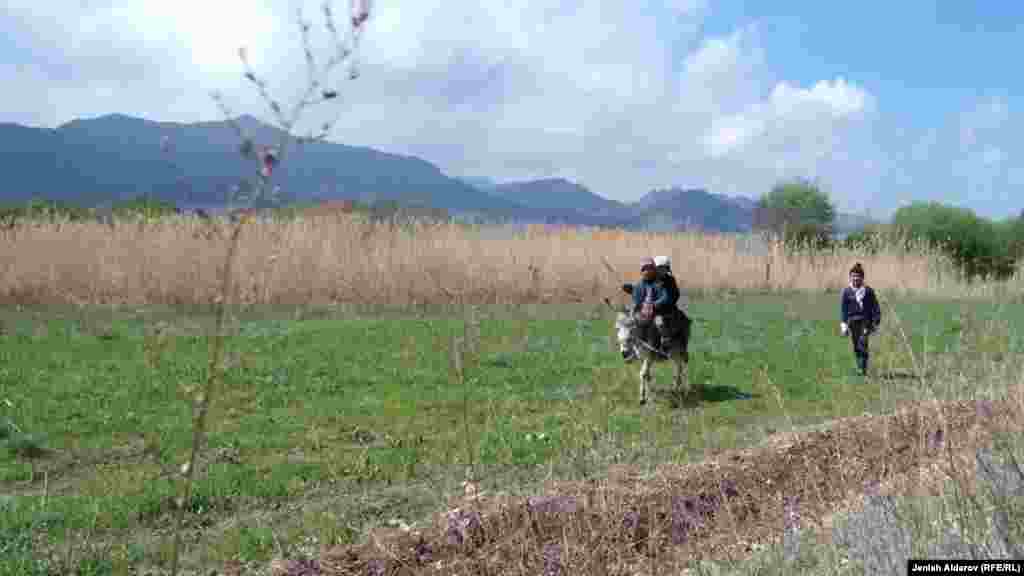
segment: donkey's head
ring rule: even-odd
[[[616,331],[616,338],[623,358],[629,358],[634,355],[636,346],[635,333],[637,325],[636,321],[632,314],[624,307],[617,315],[615,323]]]

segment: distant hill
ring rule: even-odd
[[[671,188],[653,190],[649,192],[633,205],[635,212],[630,223],[636,227],[677,229],[681,228],[723,232],[745,232],[751,230],[753,219],[753,202],[710,193],[703,189],[692,189]]]
[[[76,120],[53,129],[32,128],[13,124],[0,124],[0,153],[4,157],[5,177],[0,185],[0,201],[19,201],[35,196],[93,204],[145,194],[180,204],[209,205],[225,202],[232,187],[255,170],[254,164],[240,157],[238,136],[227,122],[185,124],[159,123],[117,114],[84,120]],[[347,199],[363,201],[388,200],[443,207],[458,212],[478,212],[510,217],[543,218],[543,213],[480,191],[442,173],[438,167],[418,158],[333,143],[304,144],[300,153],[282,164],[274,179],[288,197],[295,200],[324,199]],[[278,143],[280,132],[245,115],[238,120],[262,146]],[[162,153],[161,142],[167,136],[174,153]]]
[[[459,179],[473,187],[484,191],[491,192],[500,184],[496,181],[486,177],[463,177]]]
[[[284,161],[273,177],[286,200],[304,202],[315,200],[394,201],[404,205],[442,208],[453,214],[496,220],[616,226],[650,229],[677,229],[685,227],[728,232],[749,230],[754,201],[714,194],[702,189],[673,188],[650,191],[636,203],[624,203],[599,196],[580,184],[559,178],[500,183],[486,177],[452,178],[422,159],[336,143],[322,142],[303,145],[300,152]],[[80,204],[99,205],[145,194],[186,207],[222,207],[234,186],[255,171],[255,164],[240,157],[238,135],[227,121],[186,124],[154,122],[117,113],[94,118],[74,120],[51,130],[0,122],[0,154],[3,158],[4,178],[0,182],[0,202],[22,201],[38,196]],[[282,132],[246,114],[236,120],[259,145],[276,145]],[[842,215],[840,221],[855,226],[858,217]],[[170,153],[160,150],[165,137],[170,144]]]
[[[845,235],[862,229],[866,226],[879,223],[879,220],[862,215],[846,213],[836,213],[835,226],[837,232]]]
[[[625,204],[599,196],[583,186],[560,178],[495,184],[489,191],[490,193],[520,204],[533,208],[556,211],[574,211],[593,216],[603,216],[611,218],[619,217],[627,208]]]
[[[474,182],[484,182],[479,189],[539,210],[576,211],[578,223],[592,223],[655,231],[665,231],[687,229],[720,232],[749,232],[752,228],[756,199],[712,193],[702,188],[685,189],[677,187],[651,190],[636,202],[627,203],[610,200],[592,192],[585,187],[563,179],[545,179],[501,184],[477,177]],[[872,221],[862,216],[840,213],[836,217],[836,228],[841,233],[848,233],[861,228]]]

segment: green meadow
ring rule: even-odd
[[[849,341],[838,333],[838,293],[814,295],[747,295],[692,299],[691,402],[679,402],[670,392],[671,366],[656,366],[654,401],[642,408],[638,403],[639,365],[624,365],[613,339],[613,313],[603,306],[585,305],[396,310],[252,308],[238,313],[227,341],[228,369],[212,400],[207,444],[187,511],[187,566],[263,566],[273,557],[302,555],[360,539],[369,527],[418,521],[436,513],[470,476],[488,491],[527,492],[545,478],[597,478],[613,464],[645,468],[661,463],[700,460],[727,449],[757,444],[770,434],[853,415],[886,411],[904,400],[941,393],[923,383],[943,370],[986,375],[1024,351],[1019,330],[1024,314],[1021,304],[883,298],[883,328],[872,341],[872,375],[857,376]],[[210,314],[172,309],[8,308],[0,316],[0,574],[54,574],[74,565],[80,574],[130,574],[168,562],[180,468],[191,444],[192,399],[208,371]],[[462,340],[459,377],[453,352],[455,339]]]

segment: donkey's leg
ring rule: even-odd
[[[651,359],[650,354],[644,354],[642,366],[640,374],[640,404],[643,405],[647,403],[648,397],[648,384],[650,379],[651,363]]]
[[[686,363],[683,356],[683,352],[676,352],[673,354],[674,374],[674,383],[676,393],[681,395],[684,391],[685,377],[687,376]]]
[[[678,341],[677,378],[677,388],[681,386],[685,387],[686,394],[692,393],[692,386],[690,381],[688,344],[690,335],[689,326],[685,324]]]

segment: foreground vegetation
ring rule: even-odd
[[[403,555],[398,548],[367,547],[368,533],[396,526],[427,530],[468,486],[491,493],[537,495],[562,482],[580,481],[633,495],[654,511],[676,500],[644,500],[651,487],[614,488],[613,469],[657,479],[669,467],[706,460],[783,432],[926,398],[996,397],[1018,386],[1020,370],[1020,280],[970,283],[943,250],[894,242],[826,251],[785,249],[750,237],[570,230],[514,232],[435,221],[381,221],[358,214],[295,215],[236,223],[175,215],[106,222],[42,219],[0,231],[8,248],[0,253],[0,298],[5,304],[0,391],[0,502],[4,551],[0,572],[116,574],[169,565],[181,471],[195,472],[195,484],[183,504],[187,567],[226,566],[251,574],[276,557],[280,574],[302,574],[322,550],[342,546],[360,569]],[[599,302],[633,277],[640,256],[669,253],[697,321],[690,378],[699,389],[694,406],[664,391],[649,411],[636,407],[637,367],[622,365],[611,340],[611,315]],[[716,570],[730,570],[727,542],[645,557],[616,535],[627,504],[605,499],[598,524],[565,523],[560,566],[588,570],[603,557],[678,567],[699,559]],[[837,296],[853,259],[863,261],[885,304],[886,326],[873,344],[876,378],[856,378],[847,340],[837,335]],[[227,332],[228,367],[222,378],[211,374],[212,303],[223,303],[221,279],[232,232],[241,233],[227,299],[243,304],[240,321]],[[507,557],[508,549],[553,547],[545,531],[529,533],[513,519],[489,537],[502,573],[534,573],[550,560]],[[799,566],[827,573],[828,559],[862,556],[842,566],[869,568],[878,559],[838,537],[834,546],[804,545]],[[779,547],[754,555],[764,570],[792,573],[792,534]],[[193,448],[193,409],[210,405],[203,450],[193,469],[181,468]],[[455,573],[480,573],[473,551],[435,545],[433,553],[451,556]],[[927,503],[914,508],[922,519],[947,522],[950,508]],[[830,453],[846,454],[855,467],[863,455],[837,439]],[[837,505],[835,494],[818,500],[818,511]],[[775,496],[764,492],[756,504],[770,508]],[[771,544],[764,531],[742,536]],[[1015,534],[1011,525],[985,534]],[[809,471],[801,481],[822,481]]]
[[[611,313],[593,305],[479,308],[477,318],[424,307],[417,312],[309,309],[301,314],[261,307],[242,315],[229,344],[233,360],[211,409],[208,444],[187,509],[189,565],[265,566],[270,557],[308,558],[322,548],[359,542],[369,527],[414,523],[441,509],[468,479],[487,492],[531,493],[545,480],[604,479],[612,466],[625,465],[639,474],[661,465],[706,459],[732,447],[754,445],[770,434],[836,418],[886,410],[903,401],[928,397],[996,397],[1017,383],[1023,342],[1016,329],[1024,313],[1018,304],[886,299],[886,327],[874,342],[876,379],[856,378],[846,340],[836,334],[836,294],[813,296],[694,297],[691,306],[696,323],[691,381],[700,387],[698,406],[682,405],[664,393],[649,411],[636,406],[636,366],[623,366],[611,341]],[[176,494],[172,480],[189,447],[191,419],[187,398],[205,377],[209,315],[165,309],[28,308],[8,308],[4,315],[0,370],[0,519],[0,573],[35,574],[66,573],[75,565],[81,574],[116,574],[167,563],[168,521]],[[451,376],[452,339],[468,336],[463,356],[464,380]],[[667,373],[659,369],[661,386],[668,388]]]
[[[844,434],[812,438],[744,466],[759,473],[739,481],[755,519],[729,525],[705,519],[704,532],[677,518],[677,504],[736,464],[728,451],[842,417],[888,412],[909,401],[1004,397],[1018,389],[1022,341],[1019,276],[991,283],[966,275],[944,245],[912,245],[895,236],[846,248],[797,249],[742,236],[637,234],[609,230],[504,230],[435,220],[382,220],[369,215],[299,213],[233,223],[223,220],[164,214],[97,222],[90,219],[40,218],[4,228],[0,298],[0,574],[136,574],[173,565],[175,537],[184,534],[186,567],[257,573],[275,558],[279,574],[384,573],[398,564],[446,573],[637,573],[691,567],[704,572],[743,570],[734,563],[744,557],[765,572],[875,573],[885,555],[902,554],[908,537],[914,550],[962,550],[954,547],[988,537],[992,542],[1014,542],[1024,517],[1002,501],[1013,491],[1004,484],[969,504],[930,497],[851,514],[832,541],[792,522],[775,526],[773,514],[790,513],[778,495],[802,494],[803,514],[816,517],[835,510],[855,479],[892,483],[927,459],[902,453],[914,441],[871,430],[871,421]],[[629,281],[640,258],[661,252],[671,256],[696,321],[690,378],[698,391],[693,403],[663,391],[648,410],[637,406],[637,367],[623,365],[611,340],[611,312],[600,303]],[[882,297],[886,324],[873,343],[875,375],[867,380],[855,376],[848,340],[837,336],[838,294],[851,263],[861,260]],[[227,331],[227,369],[221,378],[210,361],[216,308],[226,302],[242,303],[240,320]],[[503,494],[487,515],[437,516],[472,493]],[[959,439],[970,429],[954,411],[933,422],[956,440],[956,459],[969,445]],[[856,534],[891,534],[901,548],[858,548]],[[210,407],[195,466],[182,467],[196,447],[194,414]],[[817,455],[815,468],[777,467],[791,456],[785,450]],[[950,485],[973,495],[986,477],[981,473],[955,477]],[[643,535],[622,536],[622,522],[645,525]],[[570,515],[550,503],[591,503]],[[230,238],[239,233],[235,259],[226,260]],[[184,499],[179,486],[182,475],[195,474]],[[183,511],[184,533],[175,529],[175,515]],[[837,470],[860,470],[837,483]],[[222,284],[227,261],[233,284]]]

